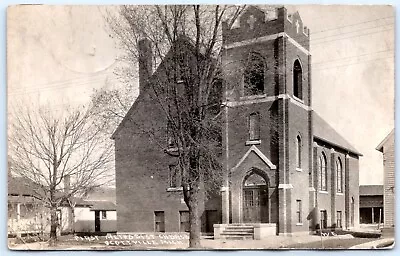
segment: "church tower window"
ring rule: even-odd
[[[302,153],[301,153],[302,151],[301,138],[299,134],[296,139],[296,167],[299,169],[301,169],[301,157]]]
[[[293,95],[297,98],[302,100],[303,99],[302,90],[302,81],[303,77],[302,72],[302,68],[298,59],[294,62],[293,71]]]
[[[244,74],[244,92],[245,96],[258,95],[264,95],[264,79],[265,65],[263,57],[258,53],[251,53],[248,60]]]
[[[259,140],[260,138],[259,115],[258,113],[251,113],[249,119],[249,139],[250,141]]]

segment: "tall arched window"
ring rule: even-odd
[[[302,73],[302,69],[299,60],[297,60],[294,62],[293,71],[293,95],[299,99],[303,99],[302,90],[302,78],[303,80]]]
[[[259,114],[257,113],[251,113],[249,117],[249,140],[259,140],[260,138]]]
[[[249,56],[245,71],[244,72],[244,93],[246,96],[253,95],[260,95],[264,94],[264,79],[265,65],[264,58],[258,53],[253,52]]]
[[[301,169],[301,163],[302,147],[301,138],[299,134],[296,139],[296,167],[299,169]]]
[[[319,188],[320,186],[320,191],[327,191],[327,166],[326,157],[324,153],[323,152],[319,158],[318,164],[319,170],[320,181]]]
[[[170,121],[168,121],[167,124],[167,142],[168,148],[172,148],[176,147],[176,145],[173,130],[174,132],[175,128],[172,122]]]
[[[336,162],[336,169],[337,185],[337,191],[338,193],[342,193],[343,191],[343,177],[342,164],[340,158],[338,158]]]

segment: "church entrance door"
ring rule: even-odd
[[[243,223],[269,223],[268,187],[265,180],[260,176],[256,174],[252,174],[245,180],[243,188],[243,206],[242,210],[243,214]]]

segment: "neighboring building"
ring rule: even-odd
[[[113,202],[104,200],[100,201],[91,201],[75,199],[77,200],[74,203],[74,207],[70,207],[65,205],[61,208],[62,230],[63,233],[107,233],[116,232],[116,207]],[[73,223],[72,220],[72,215],[73,217]]]
[[[101,187],[97,187],[86,193],[87,194],[82,197],[86,199],[86,200],[95,201],[109,201],[115,203],[116,201],[116,191],[115,187],[103,186]]]
[[[116,232],[117,219],[116,215],[115,194],[115,189],[111,187],[99,187],[87,192],[82,198],[72,198],[69,204],[66,201],[61,208],[62,232],[65,233],[105,233]]]
[[[93,191],[93,196],[90,192],[84,199],[78,198],[71,198],[71,205],[64,201],[57,211],[57,215],[59,226],[58,230],[60,233],[85,232],[101,232],[103,233],[116,232],[116,217],[115,194],[115,189],[111,188],[104,188],[104,192],[100,187]],[[28,234],[44,234],[50,232],[50,213],[49,208],[44,205],[40,197],[41,190],[38,184],[27,178],[14,176],[9,171],[8,180],[8,235],[13,236],[20,236]],[[109,200],[101,200],[99,197],[105,193],[108,195],[104,197]]]
[[[94,231],[97,232],[116,232],[117,230],[117,219],[116,206],[113,202],[107,201],[92,201],[93,206],[91,207],[90,211],[94,213]]]
[[[383,209],[383,185],[360,185],[360,224],[367,224],[382,223],[384,222]]]
[[[312,109],[311,98],[311,57],[309,49],[309,32],[297,12],[291,16],[284,7],[261,9],[250,5],[241,15],[237,24],[230,31],[224,25],[223,32],[224,52],[222,62],[224,91],[221,100],[226,107],[223,115],[222,136],[223,153],[221,159],[226,173],[221,193],[207,200],[202,220],[202,232],[212,232],[214,227],[215,237],[227,235],[226,231],[240,223],[253,230],[256,239],[268,234],[279,235],[314,231],[320,224],[324,228],[333,226],[349,229],[359,225],[359,158],[361,154],[354,148]],[[166,129],[168,125],[165,117],[152,99],[150,87],[163,76],[163,69],[170,66],[167,58],[151,77],[151,48],[145,39],[139,43],[140,54],[139,65],[140,93],[137,99],[113,135],[115,141],[116,187],[118,220],[117,225],[118,232],[173,232],[186,231],[188,226],[188,212],[174,169],[176,158],[167,155],[154,144],[155,140],[168,142]],[[185,56],[192,57],[190,40],[177,40],[174,48],[184,46]],[[157,128],[150,139],[147,133],[139,132],[138,125]]]
[[[387,137],[377,146],[376,150],[377,150],[383,153],[384,180],[383,190],[384,206],[384,213],[385,227],[391,228],[395,226],[395,130],[393,129]]]
[[[50,231],[50,223],[49,218],[50,216],[47,208],[46,208],[38,197],[38,193],[37,191],[38,185],[27,178],[14,176],[9,171],[8,180],[8,234],[12,236],[17,235],[19,236],[29,234],[38,234],[45,233]]]

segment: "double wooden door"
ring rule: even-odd
[[[243,222],[248,223],[268,223],[269,221],[268,189],[266,185],[262,185],[259,186],[244,187],[243,192]]]

